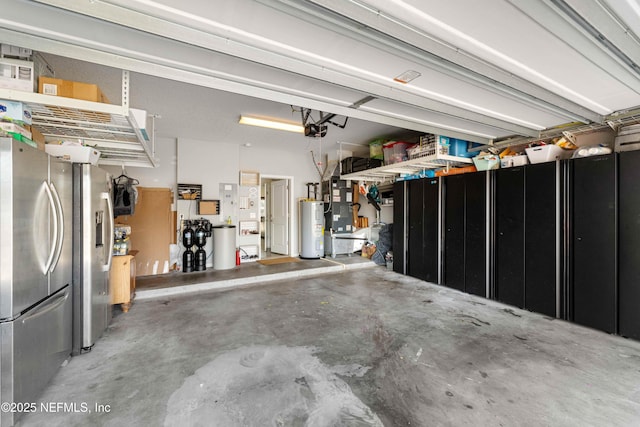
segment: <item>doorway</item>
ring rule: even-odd
[[[261,175],[260,183],[261,189],[260,211],[261,229],[261,249],[263,258],[285,256],[290,256],[292,252],[291,243],[294,240],[292,223],[293,213],[292,209],[293,205],[292,195],[293,177],[285,176]]]

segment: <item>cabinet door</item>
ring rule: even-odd
[[[638,190],[638,182],[640,182],[640,151],[619,153],[619,303],[619,334],[628,337],[640,339],[640,208],[640,194]]]
[[[465,292],[486,297],[486,281],[487,263],[486,259],[487,245],[486,229],[487,225],[487,172],[465,174],[465,263]]]
[[[443,283],[447,286],[464,291],[465,272],[464,271],[465,249],[464,245],[465,233],[464,229],[465,225],[465,179],[464,175],[452,175],[444,178],[444,211],[444,278]]]
[[[616,173],[616,158],[615,154],[571,160],[572,168],[572,234],[571,238],[572,248],[572,320],[580,324],[612,333],[616,331]]]
[[[438,178],[433,179],[428,179],[424,180],[423,205],[423,256],[422,263],[424,266],[424,274],[423,279],[433,283],[438,283],[438,273],[439,265],[438,261],[439,255],[439,191]]]
[[[559,163],[554,162],[529,165],[525,169],[525,307],[529,310],[555,317],[557,313],[557,307],[558,283],[557,262],[559,262],[558,245],[558,197]]]
[[[420,179],[407,182],[408,190],[408,252],[407,267],[408,275],[424,280],[425,273],[423,239],[424,240],[423,232],[424,184],[425,180]]]
[[[400,181],[393,184],[393,238],[393,245],[392,249],[393,253],[393,270],[398,273],[406,274],[405,263],[406,241],[405,225],[406,227],[405,218],[407,214],[405,210],[405,182]]]
[[[497,170],[495,175],[496,181],[496,230],[495,245],[496,267],[496,300],[519,307],[524,307],[524,257],[524,168],[517,167]]]

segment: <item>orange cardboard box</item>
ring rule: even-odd
[[[32,133],[32,137],[31,139],[36,143],[38,147],[41,151],[45,151],[45,143],[46,143],[44,135],[37,129],[32,126],[26,126],[31,132]]]
[[[42,94],[72,98],[96,102],[106,103],[110,103],[106,96],[105,96],[97,85],[41,76],[38,80],[38,92]]]

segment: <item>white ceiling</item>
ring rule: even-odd
[[[281,103],[280,108],[265,107],[264,115],[279,113],[291,118],[289,105],[300,105],[363,120],[361,124],[365,130],[367,121],[384,125],[380,130],[410,129],[422,132],[433,132],[485,143],[514,136],[535,137],[545,130],[574,122],[581,124],[603,123],[621,111],[636,109],[640,104],[640,7],[635,0],[484,0],[478,3],[465,0],[223,0],[185,0],[178,2],[163,0],[54,0],[32,1],[6,0],[0,20],[0,40],[46,52],[177,81]],[[408,84],[397,83],[394,78],[409,69],[422,74]],[[375,98],[361,105],[357,102],[369,96]]]
[[[129,97],[131,107],[146,109],[149,115],[160,116],[156,121],[156,138],[179,138],[228,143],[249,144],[255,147],[265,144],[271,147],[277,144],[306,151],[317,146],[314,139],[300,134],[237,124],[240,115],[267,117],[289,122],[301,122],[301,115],[299,107],[257,98],[138,73],[131,73]],[[99,82],[100,87],[111,103],[121,103],[122,72],[118,69],[50,54],[42,54],[58,76],[66,79],[85,82]],[[323,143],[323,150],[333,149],[337,142],[347,142],[343,149],[363,154],[365,149],[350,144],[364,144],[369,140],[379,137],[399,138],[413,136],[415,132],[350,117],[344,129],[330,125]],[[334,121],[343,124],[345,116],[337,116]],[[315,119],[319,119],[319,112],[314,110],[311,115]]]

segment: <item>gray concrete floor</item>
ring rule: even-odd
[[[39,401],[77,404],[78,412],[29,413],[19,422],[19,426],[159,426],[515,426],[640,426],[640,343],[521,310],[393,273],[380,266],[280,280],[238,289],[173,296],[137,301],[128,313],[117,312],[110,327],[91,352],[71,359],[56,375]]]

